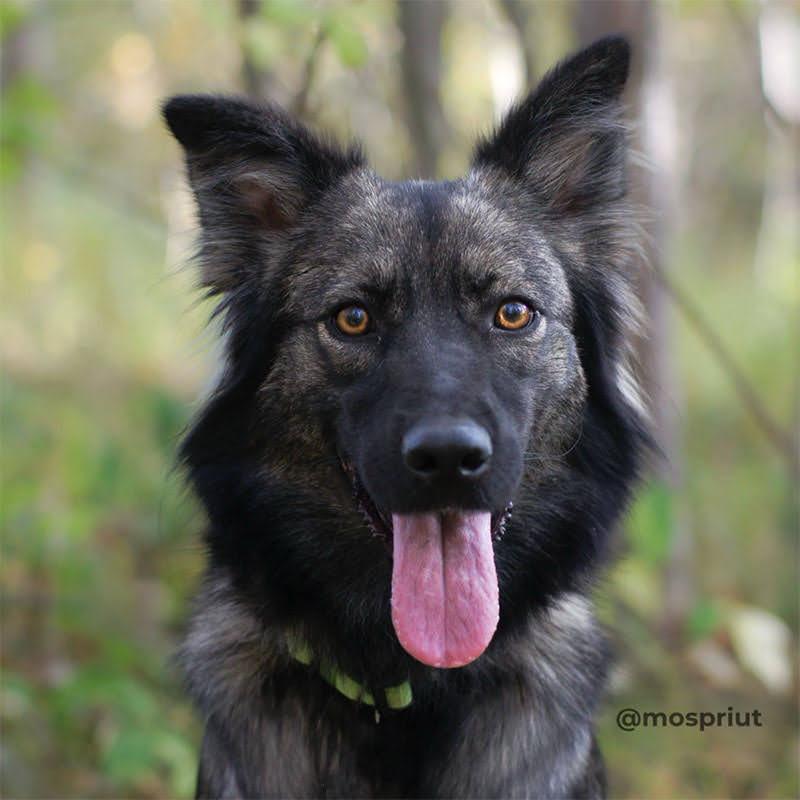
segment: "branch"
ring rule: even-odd
[[[247,32],[249,20],[259,15],[262,7],[261,0],[238,0],[237,8],[240,25],[240,31],[242,66],[242,79],[247,96],[257,100],[263,100],[271,96],[274,80],[269,71],[257,65],[248,43]]]
[[[308,110],[308,99],[316,74],[321,49],[326,37],[326,32],[324,26],[320,26],[307,56],[304,67],[303,75],[303,79],[299,90],[291,104],[291,109],[294,114],[300,118],[304,117]]]
[[[698,308],[685,292],[680,289],[665,272],[662,268],[655,266],[655,273],[662,286],[710,350],[729,379],[743,404],[760,430],[785,461],[791,474],[795,477],[800,476],[800,465],[796,447],[791,435],[787,432],[774,420],[745,375],[738,366],[721,339],[702,315]]]

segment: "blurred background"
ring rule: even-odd
[[[669,461],[656,466],[626,522],[627,546],[597,598],[603,619],[612,629],[619,657],[599,729],[615,797],[797,797],[798,793],[797,627],[798,615],[797,403],[800,284],[798,246],[800,7],[792,2],[599,0],[448,2],[314,2],[310,0],[3,2],[0,8],[2,28],[2,311],[0,333],[2,368],[2,683],[1,794],[5,797],[190,797],[200,733],[171,659],[202,564],[202,516],[174,465],[175,444],[213,370],[216,347],[189,263],[195,224],[179,152],[158,118],[161,99],[176,91],[225,90],[279,101],[313,125],[362,138],[376,168],[388,177],[456,176],[467,166],[472,142],[559,57],[607,32],[628,32],[637,52],[628,100],[640,157],[633,190],[648,209],[649,268],[639,280],[653,326],[639,353],[660,439]],[[762,710],[761,728],[618,730],[615,713],[626,706],[661,711]]]

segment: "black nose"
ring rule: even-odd
[[[445,478],[476,478],[487,469],[492,453],[491,439],[484,428],[472,421],[460,419],[439,419],[419,422],[406,433],[402,441],[402,453],[406,466],[415,476],[428,479]]]

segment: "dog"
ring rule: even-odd
[[[614,531],[635,486],[649,438],[631,364],[640,315],[632,285],[639,249],[626,175],[628,136],[621,96],[629,70],[629,44],[610,36],[562,62],[476,146],[469,173],[459,180],[387,182],[371,171],[359,146],[342,147],[312,132],[278,107],[220,96],[178,95],[164,105],[165,122],[184,149],[201,228],[198,258],[203,286],[217,298],[226,354],[218,383],[184,438],[179,456],[207,514],[207,570],[180,653],[189,691],[205,722],[196,797],[363,797],[600,798],[607,790],[593,725],[609,662],[609,647],[591,609],[594,578],[613,551]]]

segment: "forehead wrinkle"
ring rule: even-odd
[[[308,245],[300,262],[296,264],[290,276],[289,306],[308,306],[310,302],[318,313],[339,302],[379,297],[385,301],[400,290],[403,264],[414,262],[420,243],[415,234],[415,221],[412,207],[400,187],[375,180],[363,179],[358,184],[365,184],[364,190],[357,200],[341,208],[331,227],[323,226],[309,233]]]
[[[473,184],[464,182],[449,196],[449,204],[437,249],[442,251],[437,261],[448,264],[461,291],[468,285],[478,286],[494,278],[495,290],[503,288],[511,294],[525,288],[531,291],[535,298],[544,301],[549,312],[557,316],[569,317],[572,313],[572,303],[564,270],[555,252],[543,234],[537,230],[531,221],[519,218],[494,204],[490,198],[475,188]]]
[[[358,265],[352,264],[345,270],[335,273],[334,280],[328,283],[323,294],[325,301],[329,303],[349,298],[356,299],[363,297],[378,297],[383,298],[390,297],[396,293],[399,285],[399,280],[395,261],[370,259]]]

